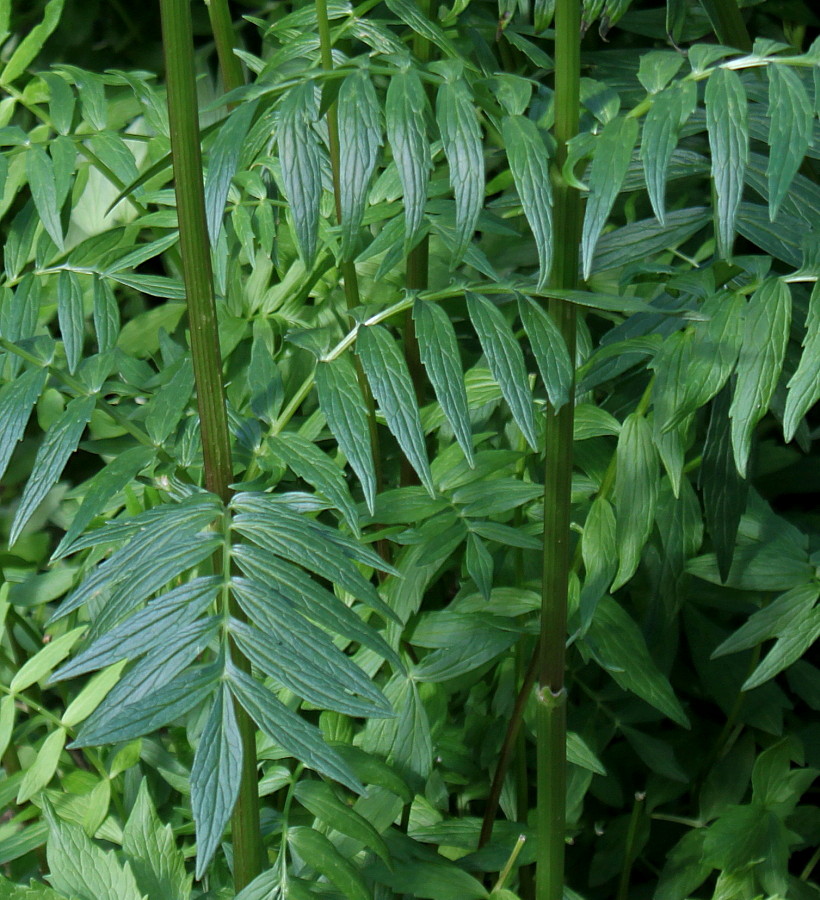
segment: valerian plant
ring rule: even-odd
[[[804,656],[820,633],[819,520],[786,496],[817,489],[814,406],[820,396],[820,190],[817,185],[820,46],[806,25],[725,1],[630,9],[629,2],[455,3],[452,8],[403,0],[264,5],[235,23],[225,1],[162,0],[165,72],[88,69],[59,60],[62,0],[20,9],[0,0],[0,216],[4,249],[0,293],[0,469],[3,473],[0,701],[3,897],[132,900],[409,897],[466,900],[815,898],[820,824],[812,793],[820,753],[809,711],[820,709],[820,671]],[[191,11],[212,39],[194,48]]]

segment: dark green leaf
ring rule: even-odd
[[[371,895],[360,872],[341,854],[326,836],[315,830],[302,826],[288,829],[288,841],[303,860],[337,887],[348,900],[370,900]]]
[[[120,327],[120,318],[118,305],[112,289],[106,278],[101,277],[94,279],[94,295],[93,318],[98,348],[101,353],[111,349],[116,345]]]
[[[712,161],[712,173],[716,195],[716,229],[719,253],[724,260],[731,258],[735,229],[735,222],[743,189],[745,168],[748,158],[747,99],[739,74],[730,69],[719,67],[710,74],[705,93],[706,115]]]
[[[33,145],[28,149],[26,159],[26,171],[33,200],[42,224],[58,249],[63,250],[63,237],[53,163],[50,157],[40,145]]]
[[[681,81],[656,95],[644,123],[640,154],[644,169],[646,183],[653,209],[657,218],[662,225],[666,223],[665,192],[669,163],[678,141],[680,129],[693,113],[697,102],[697,87],[692,81]]]
[[[534,236],[539,260],[538,290],[544,289],[550,271],[552,258],[552,199],[548,151],[535,123],[521,115],[504,117],[502,125],[502,135],[511,170],[524,213]]]
[[[737,365],[737,380],[729,414],[732,424],[732,446],[738,472],[745,477],[753,430],[758,421],[765,415],[781,373],[791,320],[791,293],[788,284],[776,278],[769,278],[755,292],[750,299],[746,310],[743,337]]]
[[[266,732],[285,752],[292,755],[306,766],[345,785],[358,794],[364,793],[364,788],[340,756],[325,743],[319,730],[285,706],[269,691],[249,676],[230,665],[228,671],[228,684],[235,697],[262,730]]]
[[[388,864],[389,853],[382,837],[369,821],[339,799],[331,786],[325,782],[302,780],[295,785],[294,797],[321,822],[370,849]]]
[[[286,464],[299,477],[305,480],[334,505],[342,514],[345,520],[353,531],[358,533],[358,515],[354,505],[342,470],[324,453],[313,443],[295,432],[281,432],[269,439],[269,445],[274,454]]]
[[[96,400],[92,397],[78,397],[70,402],[63,413],[51,427],[45,436],[35,459],[33,469],[25,487],[12,524],[9,539],[9,545],[13,545],[28,521],[59,478],[68,459],[75,450],[94,409]]]
[[[616,535],[616,519],[609,501],[599,496],[592,502],[584,527],[581,545],[585,572],[580,601],[581,633],[585,633],[591,622],[599,600],[608,590],[618,570],[618,557]]]
[[[387,7],[415,32],[433,44],[439,47],[445,54],[455,57],[460,56],[459,51],[438,25],[428,17],[421,13],[417,5],[409,0],[386,0]]]
[[[589,194],[586,205],[582,236],[583,278],[588,279],[592,271],[593,260],[597,243],[622,184],[632,155],[632,151],[638,136],[638,123],[636,119],[621,116],[609,121],[596,139],[594,155],[589,174]]]
[[[344,79],[340,88],[337,103],[337,114],[339,134],[339,155],[341,203],[342,254],[345,259],[351,258],[357,247],[359,231],[366,206],[368,189],[382,141],[379,104],[371,81],[365,70],[360,70]]]
[[[194,375],[192,363],[186,359],[179,366],[171,378],[159,390],[149,404],[145,418],[145,428],[154,444],[158,446],[178,427],[189,401],[194,388]]]
[[[43,368],[32,368],[0,388],[0,479],[5,472],[16,445],[23,435],[32,409],[37,401],[45,385],[48,372]]]
[[[459,264],[471,240],[482,205],[484,192],[484,165],[481,129],[477,118],[473,96],[462,76],[454,80],[447,80],[440,86],[437,96],[436,115],[450,174],[450,182],[454,193],[456,208],[456,249],[450,262],[451,269]]]
[[[347,355],[342,355],[334,360],[318,364],[315,377],[320,407],[341,448],[361,482],[368,508],[372,515],[375,499],[375,478],[370,439],[367,410],[353,365]]]
[[[45,7],[42,20],[32,27],[28,31],[14,50],[0,74],[0,86],[6,86],[15,81],[27,68],[37,56],[47,39],[58,25],[62,11],[64,0],[49,0]]]
[[[387,92],[385,109],[387,133],[404,193],[405,221],[405,248],[411,246],[423,219],[431,160],[425,120],[428,107],[423,85],[417,73],[410,68],[396,74],[390,79]]]
[[[436,496],[430,471],[416,398],[407,365],[394,340],[384,327],[376,325],[360,328],[357,339],[357,352],[374,395],[391,431],[431,496]]]
[[[217,849],[225,827],[231,815],[238,796],[242,771],[242,743],[233,706],[233,699],[224,682],[216,691],[211,709],[196,750],[191,771],[191,805],[196,829],[197,845],[196,878],[201,879]]]
[[[292,88],[282,101],[278,139],[283,181],[290,208],[299,249],[306,266],[312,265],[316,252],[320,200],[322,191],[320,150],[317,136],[313,129],[317,114],[315,88],[312,81]]]
[[[62,270],[58,278],[58,319],[65,350],[69,373],[74,374],[82,354],[84,325],[83,294],[77,273]]]
[[[783,433],[786,441],[791,441],[802,419],[820,397],[820,281],[814,285],[809,303],[809,308],[806,319],[806,332],[803,342],[803,352],[796,370],[788,382],[788,392],[783,419]],[[0,414],[0,423],[4,418]]]
[[[467,298],[469,314],[492,372],[511,410],[513,417],[533,450],[538,448],[529,382],[522,350],[508,322],[496,305],[481,295],[468,293]]]
[[[431,302],[415,300],[413,313],[420,356],[445,415],[471,467],[474,459],[470,421],[457,338],[450,318],[440,306]]]
[[[492,556],[481,539],[477,534],[471,533],[468,535],[465,561],[468,574],[472,578],[485,600],[489,602],[493,579],[493,560]]]
[[[748,691],[760,686],[801,658],[820,637],[820,606],[808,611],[804,610],[802,614],[791,621],[749,678],[743,684],[742,689]]]
[[[204,189],[208,232],[212,246],[216,244],[223,217],[225,204],[232,179],[236,171],[247,134],[255,114],[258,101],[254,100],[239,104],[222,124],[211,149]]]
[[[769,213],[771,221],[775,221],[781,204],[812,140],[813,109],[803,84],[795,72],[788,67],[776,64],[767,66],[769,82],[769,109],[770,117],[769,144],[771,149],[768,160],[767,176],[769,181]]]
[[[573,374],[573,368],[564,338],[547,311],[529,298],[519,297],[518,304],[520,317],[528,338],[552,408],[556,413],[568,400]]]

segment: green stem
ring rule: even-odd
[[[201,430],[206,488],[227,502],[231,497],[232,465],[210,252],[206,223],[196,93],[192,25],[188,0],[161,0],[161,8],[172,154],[180,233],[180,246],[187,297],[191,346]],[[243,758],[240,790],[232,818],[235,890],[239,892],[262,871],[263,853],[260,827],[254,723],[240,706],[237,711]],[[234,664],[247,672],[251,665],[235,645],[230,648]],[[241,618],[241,612],[231,600],[231,614]],[[215,561],[218,571],[222,563],[221,559]]]
[[[638,825],[645,798],[645,793],[636,793],[629,823],[624,852],[624,859],[618,886],[617,900],[628,900],[628,894],[630,878],[635,856],[635,847]]]
[[[536,900],[563,900],[566,811],[566,707],[565,670],[568,590],[570,569],[570,511],[573,456],[574,382],[570,387],[570,402],[554,413],[548,405],[545,442],[544,531],[541,621],[536,722],[537,742],[537,809]],[[580,0],[557,0],[555,18],[555,134],[557,149],[554,173],[554,233],[556,237],[550,286],[567,290],[577,286],[581,211],[580,194],[560,177],[568,152],[568,143],[578,132],[580,97]],[[547,306],[566,343],[571,360],[575,359],[576,329],[575,306],[552,298]]]
[[[227,0],[206,0],[212,31],[214,37],[223,85],[225,93],[240,87],[244,84],[244,77],[240,60],[234,53],[235,37],[233,25]]]

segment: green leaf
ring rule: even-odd
[[[435,496],[415,393],[406,363],[394,340],[384,327],[377,325],[359,328],[356,349],[369,384],[390,429],[430,495]]]
[[[18,805],[27,802],[50,782],[56,771],[60,755],[65,745],[66,737],[66,732],[64,728],[57,728],[47,736],[34,761],[24,773],[16,799]]]
[[[45,8],[42,21],[31,28],[17,46],[0,74],[0,87],[13,83],[26,69],[37,56],[47,39],[58,25],[62,11],[64,0],[49,0]]]
[[[704,852],[703,848],[706,830],[702,828],[691,828],[678,842],[667,855],[666,863],[661,873],[655,895],[655,900],[686,900],[708,877],[712,871],[712,866],[703,861]]]
[[[743,685],[741,690],[748,691],[760,686],[801,658],[820,636],[820,607],[816,607],[810,611],[794,618],[779,636],[774,645]]]
[[[208,167],[204,188],[206,213],[209,236],[212,246],[216,244],[223,218],[225,203],[232,180],[237,168],[247,134],[253,120],[258,102],[254,100],[238,104],[222,124],[210,151]]]
[[[13,734],[15,720],[16,702],[16,698],[13,694],[8,694],[0,700],[0,755],[4,754],[8,748]]]
[[[638,123],[636,119],[621,116],[609,121],[595,141],[595,151],[590,169],[589,180],[590,191],[586,204],[581,247],[584,279],[588,279],[592,271],[593,261],[597,243],[622,184],[632,155],[632,151],[638,136]]]
[[[387,7],[406,24],[425,39],[438,47],[447,55],[455,57],[460,57],[459,50],[434,21],[420,12],[416,4],[407,0],[386,0]]]
[[[296,237],[300,252],[306,267],[311,267],[316,253],[319,211],[322,190],[321,171],[321,159],[318,137],[313,129],[317,114],[314,83],[310,81],[292,88],[286,95],[281,105],[280,122],[278,141],[283,183],[293,219]]]
[[[160,822],[148,789],[148,780],[142,779],[134,804],[123,829],[122,847],[132,870],[141,893],[149,899],[155,897],[165,900],[189,900],[190,894],[191,878],[186,872],[183,854],[177,847],[171,826]]]
[[[594,753],[586,742],[576,733],[571,731],[567,733],[567,761],[571,764],[581,767],[600,775],[607,775],[606,770],[598,758]]]
[[[564,338],[548,312],[531,299],[521,296],[518,299],[519,314],[527,335],[553,411],[557,412],[568,400],[573,374],[573,367]]]
[[[75,93],[67,82],[65,78],[55,72],[39,72],[39,76],[47,86],[49,99],[49,117],[56,130],[62,135],[68,135],[71,130],[76,99]]]
[[[151,601],[142,609],[100,637],[52,676],[49,682],[54,683],[99,669],[126,658],[132,660],[160,648],[174,629],[180,629],[193,623],[197,616],[201,615],[213,601],[222,580],[215,577],[199,578],[174,588]]]
[[[516,422],[533,450],[537,450],[537,439],[528,377],[522,350],[508,322],[498,307],[485,297],[467,292],[468,311],[489,365]]]
[[[82,355],[84,326],[83,293],[76,273],[63,270],[58,277],[58,319],[60,327],[60,332],[63,340],[69,373],[74,374]]]
[[[358,515],[354,505],[342,470],[312,442],[294,432],[280,432],[279,435],[271,437],[268,442],[272,452],[298,476],[310,484],[339,510],[350,527],[355,533],[359,533]]]
[[[232,697],[224,683],[217,689],[210,712],[195,753],[191,774],[191,804],[196,829],[197,847],[196,879],[202,878],[217,849],[225,827],[232,813],[238,796],[242,771],[242,744],[234,710]]]
[[[705,442],[700,480],[704,501],[704,511],[707,525],[715,548],[718,569],[722,582],[727,580],[731,569],[739,523],[746,506],[749,482],[738,473],[732,454],[730,422],[728,417],[730,392],[727,385],[714,400]]]
[[[516,188],[527,220],[534,236],[539,260],[538,290],[543,290],[550,272],[552,257],[552,199],[548,151],[535,123],[521,115],[504,117],[502,125],[502,136]]]
[[[782,635],[790,631],[793,624],[806,618],[820,596],[820,585],[810,582],[791,589],[751,615],[747,622],[725,640],[712,652],[712,658],[752,648],[765,641]]]
[[[678,141],[680,130],[695,110],[697,102],[697,88],[693,81],[682,81],[675,84],[655,96],[644,123],[640,153],[645,175],[645,179],[653,210],[658,220],[662,225],[666,224],[665,191],[669,164]]]
[[[450,183],[453,189],[456,208],[456,249],[450,261],[451,270],[459,264],[472,238],[483,202],[484,192],[484,167],[482,137],[472,94],[462,76],[452,80],[447,80],[440,87],[437,94],[436,115],[450,174]]]
[[[468,534],[465,562],[468,573],[475,583],[485,600],[489,602],[493,579],[493,559],[485,544],[477,534],[472,533]]]
[[[633,413],[625,419],[619,436],[616,454],[617,462],[616,491],[617,535],[619,566],[612,588],[616,590],[628,581],[636,571],[643,547],[652,531],[659,486],[657,460],[652,434],[652,428],[643,416]]]
[[[108,279],[101,277],[94,279],[94,292],[93,319],[99,352],[103,353],[116,346],[120,328],[120,318],[118,306]]]
[[[117,664],[112,666],[96,674],[93,678],[89,679],[80,691],[69,704],[60,720],[61,724],[67,728],[72,728],[85,719],[97,708],[105,697],[118,681],[126,664],[124,660]]]
[[[258,668],[305,700],[323,709],[330,709],[352,716],[392,716],[392,711],[381,693],[353,662],[333,645],[327,636],[300,616],[291,612],[284,597],[278,598],[261,585],[234,578],[233,589],[243,608],[259,627],[255,628],[237,621],[231,623],[230,630],[245,654]]]
[[[735,228],[735,223],[743,189],[745,168],[748,160],[747,98],[740,77],[734,70],[718,67],[709,77],[705,92],[706,116],[712,162],[712,173],[716,195],[716,227],[719,255],[724,259],[731,259]]]
[[[325,782],[302,780],[295,785],[294,796],[302,805],[322,823],[349,837],[368,848],[389,864],[389,852],[381,836],[371,823],[339,799],[331,786]]]
[[[92,842],[79,827],[60,821],[46,800],[43,809],[49,828],[47,855],[50,873],[49,880],[57,891],[73,900],[144,900],[129,865],[120,863],[114,851],[104,851]]]
[[[429,173],[432,164],[425,123],[428,107],[425,91],[420,78],[414,70],[408,69],[399,72],[390,79],[387,91],[385,111],[387,134],[404,193],[405,223],[405,248],[411,246],[423,219]]]
[[[771,150],[768,158],[767,175],[769,183],[769,215],[772,222],[776,219],[778,211],[812,141],[813,110],[806,91],[797,74],[787,66],[769,65],[767,69],[769,81],[769,105],[770,123],[768,140]]]
[[[806,322],[806,332],[803,342],[803,352],[796,370],[788,383],[788,391],[783,419],[783,431],[786,442],[791,441],[801,421],[808,411],[820,398],[820,282],[817,282],[812,290]]]
[[[370,439],[367,408],[363,399],[354,368],[348,355],[344,354],[332,361],[319,363],[316,369],[315,380],[320,407],[339,445],[361,482],[368,509],[373,514],[375,498],[375,478]]]
[[[599,496],[592,502],[584,527],[581,544],[585,573],[580,599],[581,635],[587,631],[592,620],[599,600],[608,590],[618,570],[618,559],[615,515],[609,502],[605,497]]]
[[[47,373],[46,368],[32,368],[4,385],[0,391],[0,479],[4,475],[15,446],[23,436],[31,411],[38,399],[46,383]]]
[[[286,752],[308,767],[339,782],[359,794],[364,793],[364,788],[338,754],[324,742],[320,731],[284,705],[267,689],[258,684],[254,679],[230,665],[228,671],[228,683],[234,696],[260,728],[265,732]]]
[[[342,257],[350,259],[356,251],[362,219],[367,202],[368,189],[382,142],[379,102],[370,79],[366,72],[362,69],[344,79],[339,90],[337,102],[337,116],[339,135],[339,161],[341,196]]]
[[[435,303],[416,299],[414,304],[413,313],[420,356],[444,413],[470,466],[474,466],[474,458],[470,420],[467,399],[456,334],[450,318],[442,308]]]
[[[657,668],[652,660],[644,638],[639,628],[622,607],[610,597],[604,596],[600,600],[586,639],[594,651],[597,661],[611,676],[621,688],[637,695],[682,726],[689,727],[689,722],[668,680]]]
[[[288,828],[287,834],[289,843],[305,862],[335,885],[348,900],[370,900],[371,895],[360,872],[341,854],[326,836],[315,830],[302,826]]]
[[[86,491],[82,502],[73,519],[69,528],[51,558],[57,560],[72,552],[71,544],[82,534],[95,517],[103,512],[108,502],[129,484],[137,474],[151,463],[156,455],[152,447],[136,446],[128,449],[117,456],[86,483]]]
[[[24,691],[48,674],[67,657],[74,645],[85,630],[85,626],[80,626],[47,643],[43,648],[26,661],[24,665],[17,670],[9,686],[9,690],[13,693]]]
[[[399,657],[375,629],[367,625],[337,597],[331,593],[300,569],[250,545],[239,545],[232,548],[232,557],[249,577],[260,583],[269,585],[277,593],[283,594],[308,619],[327,628],[334,633],[355,641],[372,650],[398,668],[402,667]]]
[[[32,196],[40,221],[58,249],[62,251],[64,247],[53,162],[42,146],[34,145],[28,149],[26,157],[26,171]]]
[[[732,446],[738,472],[745,477],[753,430],[758,421],[765,415],[781,373],[791,323],[791,294],[789,286],[778,278],[769,278],[753,293],[746,310],[743,339],[737,365],[737,380],[729,414],[732,424]]]
[[[145,418],[145,428],[154,444],[161,445],[178,426],[188,405],[194,386],[194,375],[192,363],[186,359],[179,364],[176,372],[157,392],[149,404]]]
[[[101,716],[102,706],[84,723],[77,737],[70,746],[75,748],[127,741],[144,736],[174,721],[192,709],[212,694],[218,682],[220,666],[211,665],[190,669],[160,689],[141,697],[133,702],[118,705],[113,716],[107,712]],[[207,630],[199,626],[200,640],[188,644],[193,656],[203,651],[216,634],[216,622],[206,622]]]

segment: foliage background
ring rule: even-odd
[[[543,183],[514,158],[533,132],[550,153],[552,54],[549,3],[505,7],[479,0],[429,12],[443,29],[424,30],[405,3],[330,8],[330,23],[346,25],[333,65],[370,54],[377,123],[361,156],[379,155],[363,223],[345,238],[335,220],[327,111],[336,100],[344,135],[343,89],[320,73],[317,5],[236,5],[243,61],[264,90],[241,94],[227,119],[205,7],[193,6],[215,277],[235,470],[246,492],[234,501],[236,560],[247,578],[282,578],[282,559],[300,566],[304,607],[337,637],[322,670],[309,652],[315,624],[252,607],[271,632],[305,630],[284,669],[252,634],[243,645],[284,706],[320,728],[337,753],[309,740],[303,753],[260,733],[257,742],[269,874],[240,896],[506,897],[532,895],[536,704],[529,698],[491,842],[477,850],[492,777],[538,632],[543,418],[568,390],[560,336],[540,314],[546,259],[561,239],[549,233]],[[721,49],[705,4],[586,4],[580,131],[574,173],[589,189],[582,252],[587,299],[580,297],[572,515],[575,559],[570,594],[567,897],[817,898],[820,674],[809,649],[820,631],[817,425],[820,301],[818,294],[818,20],[808,4],[754,3],[742,12],[760,57],[805,61],[719,68],[742,54]],[[3,670],[0,856],[10,897],[232,897],[230,836],[202,821],[226,823],[227,801],[205,785],[207,717],[232,702],[229,693],[146,724],[126,702],[130,686],[165,670],[167,619],[154,626],[143,668],[124,669],[115,650],[81,656],[134,608],[106,610],[95,589],[146,598],[208,576],[219,509],[190,486],[202,479],[170,177],[158,10],[67,1],[53,33],[5,87],[0,103],[3,149],[0,455],[8,465],[2,480]],[[441,101],[445,85],[460,84],[477,123],[486,179],[477,185],[475,164],[454,177],[475,133]],[[366,320],[343,372],[348,394],[313,389],[314,366]],[[218,660],[222,625],[188,608],[190,632],[179,651]],[[48,11],[47,5],[11,5],[2,63]],[[429,239],[429,277],[413,283],[419,259],[403,229],[414,207]],[[378,473],[355,447],[368,445],[366,382],[377,399]],[[406,46],[426,80],[395,87]],[[124,540],[142,566],[99,567]],[[425,290],[414,311],[422,362],[415,359],[406,288]],[[341,273],[355,252],[360,297],[344,296]],[[324,563],[294,549],[299,539],[331,548]],[[663,128],[678,115],[673,154],[664,169]],[[466,409],[442,390],[466,373]],[[288,550],[265,542],[291,514]],[[162,556],[160,520],[185,552]],[[232,785],[232,754],[220,745],[219,776]],[[252,493],[273,489],[285,499],[268,509]],[[458,227],[475,237],[457,262]],[[149,578],[141,567],[157,552],[161,562]],[[325,93],[300,90],[308,72]],[[387,696],[398,717],[379,719]]]

